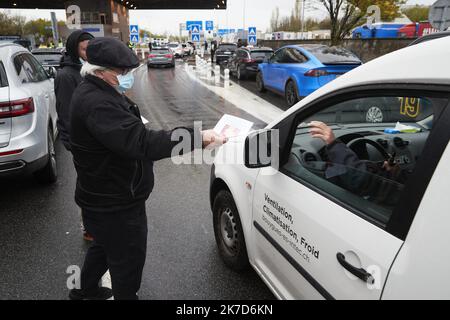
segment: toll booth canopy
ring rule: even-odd
[[[144,9],[226,9],[227,0],[122,0],[99,0],[94,2],[109,1],[115,1],[131,9],[143,10]],[[2,2],[1,7],[4,8],[43,9],[64,9],[73,4],[80,4],[92,2],[93,1],[79,0],[68,1],[66,0],[7,0]]]

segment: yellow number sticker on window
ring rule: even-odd
[[[405,97],[405,98],[401,97],[400,99],[399,97],[400,103],[400,114],[405,115],[409,117],[414,118],[418,116],[420,111],[420,99],[418,98]]]

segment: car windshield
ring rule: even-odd
[[[314,55],[318,60],[324,64],[360,64],[361,62],[357,56],[351,52],[343,48],[323,46],[317,46],[319,47],[304,48],[308,51]]]
[[[176,48],[180,45],[176,44],[169,44],[168,47],[172,48]]]
[[[270,58],[272,56],[273,52],[271,51],[254,51],[252,52],[251,53],[251,57],[254,59],[261,59]]]

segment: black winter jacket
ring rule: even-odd
[[[170,157],[174,146],[178,144],[178,141],[171,141],[172,131],[159,131],[147,129],[141,119],[139,109],[132,101],[102,80],[96,77],[88,75],[75,91],[71,105],[71,123],[70,142],[76,170],[78,174],[75,197],[75,201],[81,208],[93,211],[108,212],[130,208],[137,203],[145,201],[149,196],[154,186],[153,161]],[[193,129],[187,129],[191,139],[190,152],[194,147],[194,133]],[[201,143],[200,130],[195,138]]]
[[[80,72],[82,66],[80,62],[76,63],[69,55],[64,55],[61,61],[62,69],[58,71],[55,81],[56,108],[58,116],[57,126],[61,140],[67,150],[70,150],[69,134],[70,130],[70,121],[69,117],[70,113],[70,106],[73,93],[82,80]]]

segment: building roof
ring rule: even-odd
[[[224,0],[224,5],[221,0],[122,0],[113,0],[116,2],[121,3],[131,9],[185,9],[226,9],[227,4],[227,0]],[[65,9],[66,0],[7,0],[2,2],[2,8],[22,8],[24,9],[29,8],[33,9],[37,8],[42,9]]]

